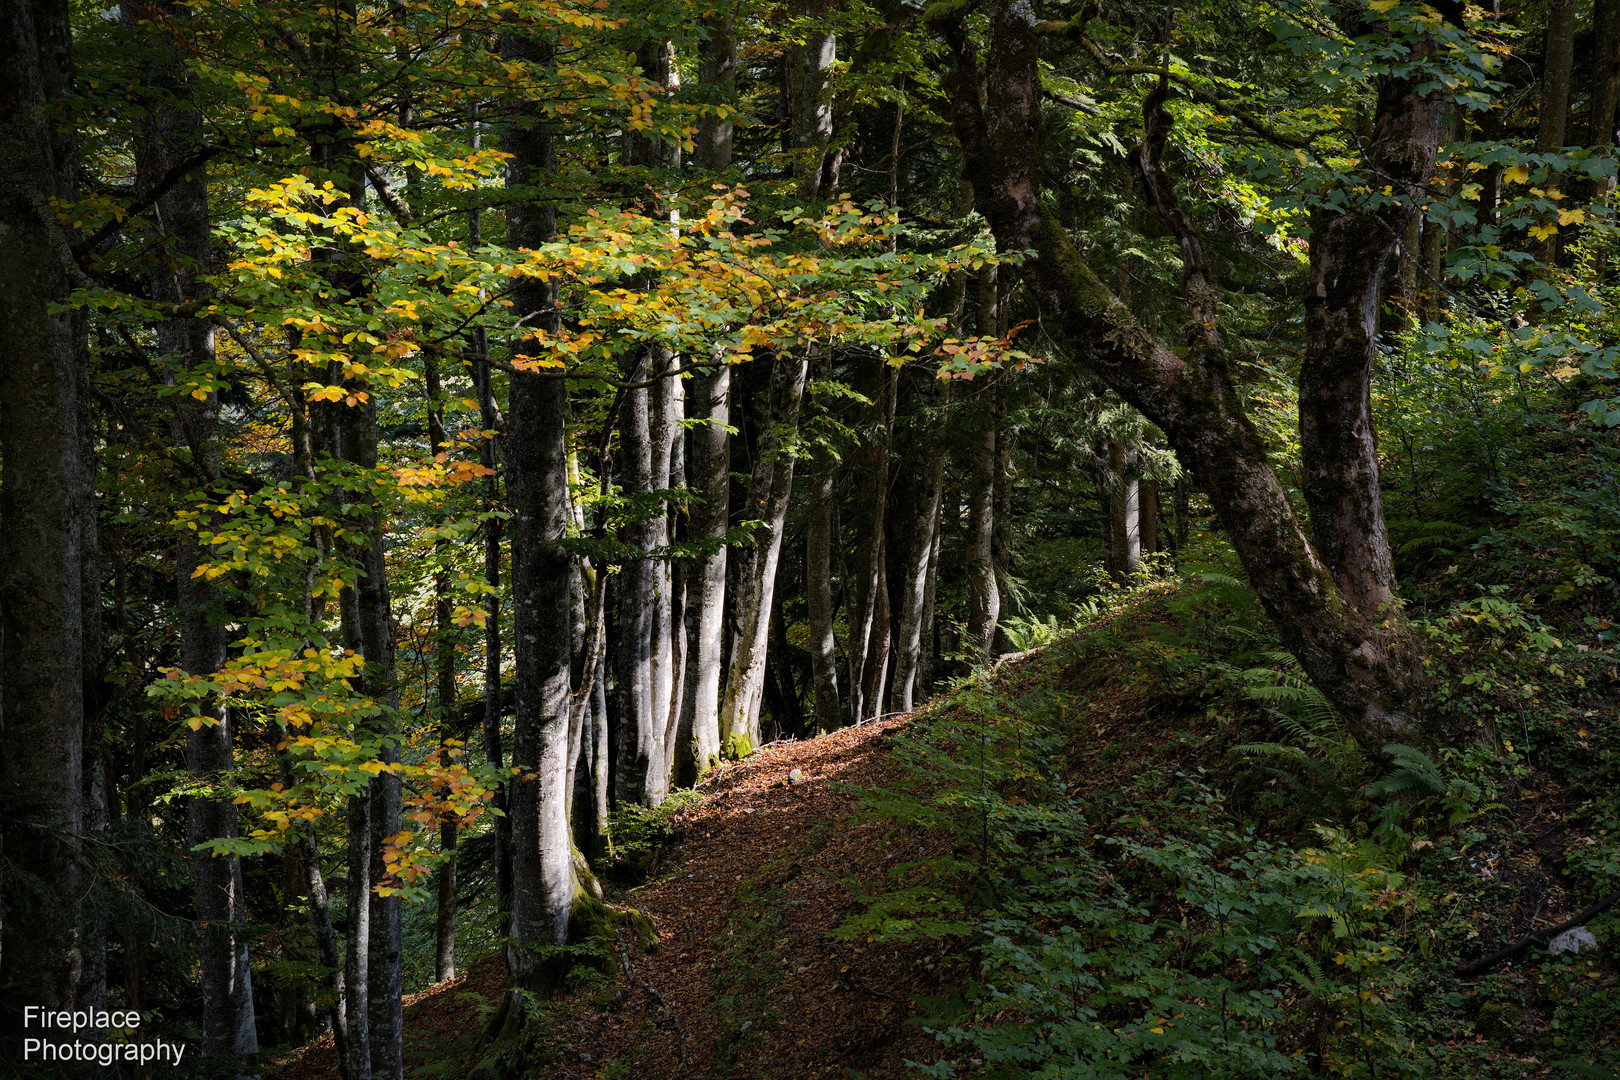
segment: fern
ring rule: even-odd
[[[1418,798],[1441,796],[1448,792],[1446,781],[1433,761],[1420,750],[1400,744],[1388,744],[1383,749],[1393,760],[1394,768],[1388,775],[1367,785],[1365,792],[1371,799],[1408,795]]]

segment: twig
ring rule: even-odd
[[[1529,932],[1515,944],[1469,963],[1460,965],[1456,970],[1456,977],[1460,979],[1482,974],[1501,963],[1519,956],[1534,946],[1563,932],[1585,924],[1620,902],[1620,891],[1616,891],[1597,901],[1572,918],[1553,926]]]
[[[677,1015],[667,1000],[651,981],[638,977],[632,964],[624,941],[622,929],[615,929],[615,935],[619,954],[627,975],[631,981],[640,985],[664,1010],[664,1019],[673,1025],[678,1037],[679,1060],[677,1066],[677,1071],[684,1071],[687,1059],[686,1046],[686,1032]]]

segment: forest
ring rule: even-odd
[[[265,1080],[1310,1077],[1620,1078],[1620,199],[1620,0],[121,0],[0,0],[0,1076]]]

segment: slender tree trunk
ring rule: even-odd
[[[452,751],[463,737],[457,718],[457,691],[455,675],[455,628],[447,562],[450,555],[448,541],[437,541],[435,556],[441,565],[434,572],[435,614],[435,653],[434,657],[436,704],[439,722],[440,762],[445,767],[453,762]],[[438,870],[435,918],[435,981],[442,982],[455,977],[455,932],[457,916],[457,868],[459,825],[452,816],[440,821],[440,848],[443,859]],[[428,446],[431,456],[448,455],[451,448],[443,420],[440,379],[436,360],[430,356],[424,359],[424,379],[427,398]]]
[[[518,528],[513,548],[514,627],[517,655],[517,713],[512,764],[523,771],[512,782],[514,870],[509,962],[516,986],[534,988],[543,973],[538,947],[565,943],[577,886],[567,811],[570,688],[573,632],[569,585],[570,557],[561,546],[570,518],[566,432],[567,394],[563,380],[516,376],[511,387],[511,422],[507,449],[509,498]],[[516,126],[507,134],[508,186],[520,196],[508,212],[508,239],[513,245],[535,247],[556,234],[554,206],[536,200],[530,189],[544,182],[556,168],[552,132],[539,117],[529,127]],[[524,278],[512,289],[517,311],[538,313],[530,324],[555,335],[561,329],[552,282]],[[543,68],[552,62],[551,46],[508,35],[502,38],[502,58]],[[542,347],[521,340],[513,343],[514,352]],[[524,1013],[520,998],[513,1005],[514,1015]]]
[[[1143,477],[1139,483],[1139,527],[1141,551],[1146,555],[1160,550],[1159,531],[1159,487],[1157,482]]]
[[[194,863],[195,910],[201,928],[199,970],[202,994],[202,1067],[216,1074],[230,1069],[230,1062],[258,1052],[247,944],[242,931],[245,915],[239,858],[198,854]],[[160,101],[136,141],[136,189],[147,192],[156,179],[196,152],[203,142],[202,115],[189,104],[182,59],[175,53],[166,26],[189,17],[186,7],[166,2],[156,8],[164,23],[142,22],[127,5],[122,16],[126,26],[150,36],[165,58],[148,77]],[[158,197],[151,236],[158,252],[150,272],[151,296],[162,303],[178,304],[207,295],[204,279],[213,264],[207,174],[201,166]],[[180,630],[180,666],[189,674],[208,675],[224,667],[228,655],[223,598],[211,580],[194,574],[206,557],[191,532],[181,533],[176,569]],[[208,482],[219,474],[219,401],[213,392],[199,401],[183,393],[172,398],[172,439],[189,457],[195,475]],[[187,733],[186,767],[206,789],[229,784],[234,768],[233,725],[227,711],[213,700],[202,703],[202,726]],[[216,357],[213,325],[200,319],[170,319],[157,325],[157,343],[170,381],[196,371],[211,373]],[[237,837],[237,809],[231,800],[198,793],[189,798],[187,841],[192,848]]]
[[[942,474],[941,483],[941,499],[936,501],[934,519],[931,530],[932,540],[929,554],[922,614],[922,645],[913,694],[916,703],[924,702],[930,697],[935,681],[935,668],[938,658],[938,628],[936,616],[937,589],[942,541],[944,505],[947,505]]]
[[[1143,330],[1078,255],[1063,229],[1039,201],[1039,57],[1031,15],[1009,0],[991,0],[985,9],[990,38],[982,101],[978,92],[979,60],[964,25],[952,14],[942,22],[958,66],[946,79],[956,130],[967,152],[979,202],[1002,250],[1035,250],[1021,270],[1030,293],[1084,363],[1160,428],[1208,494],[1264,606],[1305,671],[1342,713],[1353,736],[1376,753],[1387,743],[1408,738],[1419,726],[1426,685],[1409,639],[1400,631],[1366,615],[1347,599],[1299,524],[1229,374],[1216,329],[1215,302],[1197,237],[1174,202],[1174,191],[1152,172],[1168,126],[1151,98],[1145,111],[1151,127],[1140,151],[1151,194],[1182,246],[1191,318],[1187,356]],[[1380,88],[1370,165],[1414,198],[1431,173],[1444,109],[1438,94],[1420,98],[1413,84],[1392,80]],[[1311,244],[1318,267],[1337,262],[1339,273],[1316,286],[1338,297],[1342,280],[1377,284],[1377,273],[1412,211],[1405,202],[1387,210],[1362,244],[1360,222],[1343,224]],[[1343,341],[1352,340],[1376,310],[1376,287],[1369,301],[1341,306],[1334,318],[1349,321]],[[1354,417],[1356,401],[1310,402],[1302,391],[1301,411],[1316,410],[1327,425]],[[1313,374],[1320,383],[1361,386],[1357,370]],[[1353,431],[1319,431],[1317,443],[1360,447]],[[1370,529],[1369,494],[1363,487],[1359,512],[1345,519]],[[1354,538],[1339,538],[1338,551],[1348,551]],[[1360,539],[1370,547],[1382,541],[1368,534]]]
[[[484,552],[484,581],[491,591],[486,594],[483,651],[483,712],[481,728],[485,761],[497,770],[505,767],[502,731],[501,676],[502,672],[501,603],[502,521],[493,514],[501,505],[497,464],[497,442],[494,433],[504,426],[494,396],[491,368],[486,364],[474,364],[475,390],[486,435],[480,446],[480,464],[492,471],[486,481],[486,519],[483,524]],[[497,792],[492,806],[500,812],[494,819],[494,871],[497,907],[509,914],[512,886],[511,849],[511,818],[509,812],[509,789],[503,785]],[[469,212],[469,246],[479,243],[477,209]],[[487,356],[487,342],[481,329],[475,336],[476,355]]]
[[[936,442],[924,459],[915,476],[915,490],[908,502],[910,513],[903,545],[897,543],[903,553],[896,565],[901,572],[898,588],[898,621],[895,645],[895,670],[891,698],[891,711],[910,712],[917,698],[917,675],[921,664],[929,574],[936,540],[935,529],[938,521],[944,470],[943,447]],[[949,400],[949,384],[944,385],[938,405],[943,407]]]
[[[817,733],[831,732],[843,725],[837,677],[837,648],[834,629],[834,610],[832,586],[833,508],[836,466],[824,453],[815,464],[806,534],[805,575]]]
[[[872,676],[874,665],[880,668],[887,664],[888,621],[885,577],[883,573],[890,463],[889,459],[899,372],[886,366],[880,369],[874,422],[868,443],[869,453],[867,537],[861,554],[855,611],[848,651],[850,675],[851,719],[858,723],[878,714],[882,696],[873,697],[872,686],[881,684],[881,675]],[[874,643],[880,638],[883,644],[880,650]]]
[[[675,773],[678,784],[692,784],[718,762],[721,749],[719,710],[727,556],[727,549],[720,543],[726,534],[729,515],[730,469],[729,416],[730,368],[724,366],[694,373],[687,386],[691,420],[703,422],[691,428],[690,482],[693,498],[689,512],[690,540],[714,544],[713,552],[690,559],[687,570],[687,654],[681,723],[678,734]]]
[[[969,443],[967,500],[969,514],[964,559],[967,570],[969,594],[968,647],[979,663],[991,656],[996,626],[1000,617],[1001,596],[996,576],[994,546],[997,456],[998,435],[1003,413],[1003,378],[999,375],[993,376],[989,387],[975,395],[975,401],[982,404]],[[998,267],[988,265],[980,270],[978,291],[978,335],[998,338],[1002,333],[999,299]]]
[[[63,240],[51,216],[50,199],[73,200],[74,145],[50,128],[51,102],[69,93],[72,69],[67,6],[0,1],[0,53],[8,58],[0,85],[0,221],[6,252],[0,263],[0,460],[0,792],[7,801],[3,821],[5,923],[0,948],[0,1003],[7,1027],[19,1024],[24,1004],[61,1008],[72,1006],[78,987],[74,935],[80,881],[75,852],[83,821],[81,754],[84,716],[81,540],[85,469],[80,461],[78,367],[73,314],[50,310],[70,293]]]
[[[1124,438],[1116,437],[1110,441],[1109,452],[1110,533],[1113,560],[1111,570],[1116,580],[1123,581],[1140,570],[1141,539],[1140,528],[1140,497],[1139,482],[1131,467],[1134,454],[1128,451]]]
[[[615,580],[616,600],[615,640],[612,651],[617,698],[615,751],[614,800],[621,805],[657,805],[657,769],[665,754],[658,738],[663,726],[654,721],[652,693],[653,608],[657,601],[656,562],[644,555],[626,559]],[[648,498],[652,488],[653,454],[647,387],[625,390],[620,410],[618,475],[624,496]],[[621,528],[620,539],[630,550],[645,553],[654,545],[651,507],[632,508],[631,519]],[[649,371],[644,351],[640,363],[626,364],[623,374],[632,382],[645,381]]]
[[[774,360],[766,422],[749,487],[747,519],[759,523],[752,546],[740,549],[735,606],[736,630],[721,708],[720,727],[725,752],[732,757],[746,756],[760,745],[759,713],[764,686],[765,663],[776,573],[791,492],[794,461],[790,447],[797,425],[809,361],[804,355],[783,354]]]
[[[686,384],[687,414],[694,424],[690,429],[688,532],[691,541],[715,543],[713,552],[689,559],[685,568],[686,658],[672,769],[675,784],[692,785],[718,762],[720,753],[719,700],[722,667],[727,550],[718,543],[725,536],[729,518],[730,468],[729,418],[730,367],[694,371]],[[704,17],[700,23],[706,34],[700,46],[698,92],[704,101],[731,106],[735,97],[736,42],[731,20],[723,15]],[[699,119],[693,162],[700,171],[715,173],[729,168],[735,127],[731,119],[710,114]]]

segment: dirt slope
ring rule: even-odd
[[[908,1018],[913,997],[939,991],[941,959],[912,947],[887,947],[831,939],[827,933],[860,907],[853,892],[878,886],[890,869],[924,854],[939,841],[914,834],[893,834],[883,823],[850,823],[858,796],[841,788],[891,780],[896,769],[884,751],[888,736],[902,722],[890,719],[803,742],[772,745],[705,782],[703,801],[682,814],[680,844],[653,881],[610,899],[640,909],[656,922],[657,950],[631,958],[635,978],[592,987],[550,1008],[540,1040],[549,1061],[542,1074],[566,1080],[717,1078],[900,1077],[905,1059],[934,1060],[934,1041]],[[497,962],[479,966],[469,975],[420,995],[407,1007],[406,1034],[411,1066],[442,1065],[472,1048],[480,1004],[500,986]],[[289,1065],[277,1080],[327,1080],[336,1075],[329,1039]]]

